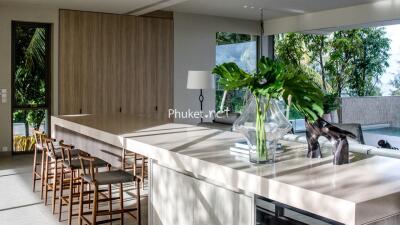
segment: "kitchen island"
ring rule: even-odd
[[[109,162],[116,167],[120,166],[122,149],[138,153],[150,159],[149,176],[149,218],[150,224],[157,225],[224,224],[251,225],[256,223],[255,203],[258,196],[298,210],[312,214],[337,224],[357,225],[362,224],[400,224],[397,216],[400,211],[400,160],[376,156],[371,157],[355,154],[351,154],[351,163],[347,165],[334,166],[328,149],[324,149],[324,159],[306,159],[306,145],[301,143],[282,141],[285,148],[284,152],[277,155],[277,162],[273,164],[257,165],[249,163],[248,159],[231,154],[228,149],[243,138],[240,134],[201,127],[136,116],[88,115],[55,116],[51,118],[52,137],[63,140]]]

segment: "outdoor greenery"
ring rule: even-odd
[[[327,113],[339,107],[336,98],[347,96],[376,96],[381,95],[378,85],[381,77],[388,66],[388,62],[390,46],[390,40],[384,36],[386,33],[384,28],[363,28],[335,32],[326,35],[295,33],[289,33],[276,35],[276,56],[287,64],[308,68],[317,71],[317,73],[309,73],[325,92],[325,99],[324,110]],[[295,109],[290,107],[290,118],[297,119],[303,116]]]
[[[329,92],[332,92],[339,97],[344,96],[369,96],[380,95],[380,91],[377,85],[388,66],[388,62],[390,46],[390,40],[385,37],[385,28],[362,28],[342,31],[338,31],[328,35],[324,35],[293,33],[281,34],[276,36],[276,56],[287,63],[294,65],[306,65],[316,70],[320,75],[323,89]],[[333,89],[330,90],[329,86]]]
[[[289,33],[276,35],[275,49],[276,57],[286,64],[301,67],[301,71],[306,71],[310,78],[316,82],[327,95],[339,97],[348,96],[378,96],[382,94],[379,88],[380,79],[388,66],[388,62],[390,46],[390,41],[385,35],[386,33],[384,28],[363,28],[361,29],[355,29],[339,31],[324,35],[297,33]],[[247,42],[251,40],[251,36],[247,35],[222,32],[217,32],[217,45]],[[242,90],[228,92],[226,104],[232,111],[240,111],[244,104],[244,100],[245,92]],[[400,80],[399,75],[392,81],[392,85],[397,89],[392,92],[392,96],[400,93]],[[290,110],[290,118],[301,118],[302,116],[293,106]],[[217,105],[219,107],[223,92],[217,93]]]
[[[234,44],[240,43],[247,42],[251,41],[251,35],[246,34],[242,34],[226,32],[217,32],[216,36],[217,44],[217,45]]]
[[[28,28],[21,26],[17,26],[16,31],[15,68],[15,93],[14,98],[17,106],[22,107],[37,106],[44,105],[46,100],[45,71],[46,73],[46,55],[45,34],[46,30],[43,28]],[[13,113],[13,122],[23,122],[25,125],[25,130],[26,136],[29,136],[29,125],[33,126],[33,127],[38,129],[45,117],[45,109],[37,109],[35,110],[18,110]]]

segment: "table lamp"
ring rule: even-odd
[[[188,71],[187,88],[188,89],[199,89],[200,93],[199,97],[201,114],[202,114],[204,97],[203,94],[203,89],[213,89],[214,87],[214,82],[213,75],[208,71]],[[203,123],[203,119],[201,115],[201,123]]]

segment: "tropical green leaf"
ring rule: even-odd
[[[285,65],[282,61],[270,59],[262,56],[258,64],[258,71],[251,75],[245,72],[234,63],[226,63],[215,67],[213,71],[214,74],[220,77],[219,84],[226,90],[230,90],[246,88],[255,96],[264,96],[269,98],[278,99],[283,98],[286,102],[290,95],[291,96],[293,106],[307,118],[311,121],[314,121],[323,114],[323,100],[324,94],[318,84],[312,79],[311,70],[307,70],[300,66],[295,67],[289,65]]]

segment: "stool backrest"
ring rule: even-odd
[[[61,142],[60,141],[61,152],[62,160],[64,161],[68,161],[71,165],[71,152],[74,148],[74,146],[65,144]]]
[[[44,131],[40,131],[36,129],[33,129],[33,136],[35,140],[35,144],[40,145],[43,149],[44,147],[44,140],[46,137],[46,135]]]
[[[89,172],[90,177],[91,175],[91,180],[94,181],[95,181],[95,175],[94,171],[93,162],[95,161],[95,157],[87,156],[88,155],[79,154],[79,158],[82,170],[84,175],[87,175],[87,169]],[[87,166],[89,163],[89,168],[87,168]],[[84,162],[90,162],[88,163],[84,164],[86,163]]]
[[[50,137],[45,137],[44,140],[45,145],[45,149],[46,149],[48,153],[52,154],[54,157],[56,154],[54,146],[55,139],[49,138]],[[64,142],[62,141],[60,141],[60,144]]]

